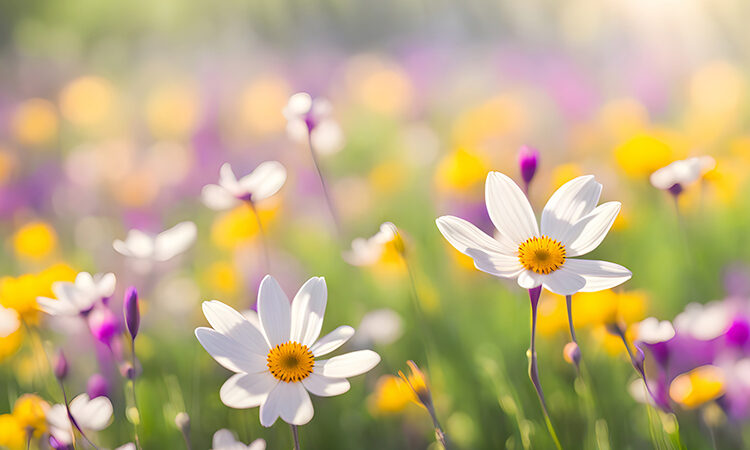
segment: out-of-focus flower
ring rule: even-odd
[[[224,210],[232,208],[244,201],[255,203],[270,197],[279,191],[286,181],[287,173],[285,167],[277,161],[266,161],[257,166],[251,173],[238,180],[235,175],[229,163],[224,163],[220,170],[219,185],[210,184],[203,187],[202,194],[202,199],[205,205],[214,210]]]
[[[17,399],[13,407],[12,414],[18,423],[25,432],[25,436],[31,435],[36,438],[40,437],[47,429],[46,418],[49,408],[49,404],[38,396],[34,394],[25,394]]]
[[[54,265],[53,268],[48,269],[38,274],[25,274],[18,277],[6,277],[0,278],[0,305],[11,308],[17,311],[22,321],[31,324],[36,324],[38,320],[39,312],[37,301],[37,297],[41,296],[52,295],[51,286],[55,281],[69,279],[70,274],[61,265],[59,270]]]
[[[574,364],[577,368],[579,366],[581,358],[581,352],[579,347],[576,342],[567,342],[563,349],[563,357],[566,362],[570,364]]]
[[[118,253],[136,260],[151,262],[162,262],[167,261],[184,252],[193,244],[197,236],[197,228],[194,222],[184,221],[171,228],[154,235],[135,229],[129,231],[125,241],[117,239],[113,242],[113,247]]]
[[[57,112],[54,104],[47,100],[36,98],[25,101],[18,106],[13,115],[11,124],[14,138],[22,145],[33,147],[47,147],[52,145],[57,137],[59,128]]]
[[[37,221],[28,223],[17,230],[13,237],[13,247],[16,254],[20,257],[35,260],[40,260],[45,258],[51,254],[57,247],[57,237],[53,228],[44,222]]]
[[[283,116],[275,114],[269,114],[269,111],[279,111],[283,109],[288,100],[291,90],[287,82],[278,74],[266,74],[255,79],[243,89],[238,99],[238,111],[237,124],[244,130],[255,136],[263,136],[277,133],[283,130],[286,124],[286,120]]]
[[[344,135],[339,125],[332,116],[332,107],[329,101],[323,98],[312,98],[308,93],[300,92],[291,96],[282,112],[287,121],[287,133],[292,140],[306,144],[309,138],[316,153],[324,155],[336,153],[344,147]]]
[[[246,207],[238,207],[224,214],[218,216],[212,224],[211,233],[211,239],[218,247],[226,249],[233,249],[240,245],[251,241],[260,235],[260,230],[258,224],[259,219],[265,228],[267,224],[275,219],[279,211],[279,204],[271,199],[271,204],[264,202],[264,208],[256,208],[257,218],[251,209]]]
[[[412,402],[418,403],[418,400],[407,382],[400,377],[389,375],[383,375],[377,381],[374,392],[370,398],[371,406],[375,412],[383,414],[389,414],[401,412]]]
[[[511,139],[515,137],[519,139],[525,134],[531,122],[525,99],[518,95],[503,93],[461,112],[455,122],[452,132],[452,139],[456,144],[473,148],[477,148],[487,145],[487,141],[494,139]],[[509,159],[516,148],[510,147],[508,155]]]
[[[731,323],[731,317],[726,302],[716,301],[705,304],[691,303],[686,306],[683,312],[677,315],[674,320],[674,326],[676,331],[700,340],[710,340],[718,337],[724,333],[729,327]]]
[[[100,375],[102,374],[95,373],[88,379],[87,386],[87,392],[88,396],[92,399],[103,396],[107,397],[109,393],[109,384],[104,376]]]
[[[637,324],[638,340],[644,342],[652,344],[660,342],[664,342],[669,340],[675,336],[675,331],[672,325],[668,320],[660,321],[656,318],[650,317]]]
[[[676,161],[655,171],[650,177],[651,184],[658,189],[667,190],[675,196],[680,194],[685,187],[699,180],[705,174],[716,166],[716,161],[711,156],[703,156],[701,157],[694,157],[683,160]]]
[[[570,180],[582,176],[584,173],[582,168],[578,164],[572,163],[564,163],[566,164],[561,164],[554,167],[550,175],[549,192],[553,192],[561,187]]]
[[[22,450],[26,448],[27,433],[19,422],[12,414],[2,414],[0,417],[0,447],[6,448],[10,450]]]
[[[353,340],[354,344],[358,347],[365,347],[373,344],[386,345],[393,343],[403,334],[403,322],[400,316],[395,311],[385,308],[368,312],[362,319]]]
[[[135,287],[131,286],[126,291],[124,298],[124,302],[123,306],[126,325],[132,339],[135,339],[138,333],[140,321],[140,314],[138,300],[138,294]]]
[[[20,328],[20,322],[18,313],[14,309],[10,308],[5,308],[0,305],[0,338],[5,338],[14,333]]]
[[[686,408],[691,409],[704,405],[704,404],[717,398],[723,394],[725,389],[725,378],[722,370],[716,366],[706,365],[694,369],[686,373],[677,376],[671,383],[669,387],[669,395],[672,400]]]
[[[539,158],[539,151],[529,146],[522,146],[519,151],[518,158],[518,163],[521,176],[525,186],[525,191],[528,192],[528,188],[537,171]]]
[[[425,375],[411,359],[407,364],[410,368],[410,372],[408,376],[401,371],[398,372],[400,377],[409,387],[413,392],[415,396],[415,401],[422,406],[429,410],[433,407],[431,394],[428,382]]]
[[[266,442],[262,439],[257,439],[247,445],[237,440],[234,434],[229,429],[220,429],[214,433],[212,440],[212,450],[266,450]]]
[[[675,159],[676,153],[674,149],[664,141],[662,137],[644,133],[633,136],[614,150],[615,160],[625,174],[631,177],[636,177],[647,176]]]
[[[82,272],[77,275],[74,283],[64,281],[52,283],[52,292],[56,298],[38,297],[37,301],[41,310],[51,315],[60,315],[71,316],[88,313],[98,302],[104,302],[114,293],[116,278],[113,273],[99,274],[92,275],[87,272]]]
[[[312,278],[303,285],[291,303],[274,278],[268,274],[261,283],[258,296],[258,313],[261,328],[256,327],[237,311],[218,301],[203,302],[203,313],[213,328],[199,328],[194,332],[200,343],[219,364],[236,373],[220,389],[220,398],[225,405],[235,408],[248,408],[260,406],[260,423],[269,428],[280,415],[283,420],[294,425],[302,425],[312,420],[313,410],[308,391],[319,396],[332,396],[342,394],[351,388],[347,378],[362,374],[373,368],[380,360],[379,354],[369,350],[356,351],[324,360],[314,359],[336,350],[354,334],[354,328],[342,325],[318,340],[327,301],[327,288],[323,278]]]
[[[92,334],[96,339],[105,344],[110,345],[111,341],[120,330],[117,319],[109,308],[105,306],[101,306],[93,308],[87,317],[88,324]]]
[[[414,96],[414,88],[408,73],[395,61],[386,59],[375,55],[359,55],[352,58],[346,66],[346,80],[350,96],[367,108],[376,113],[391,116],[403,116],[409,109],[412,104]]]
[[[115,106],[115,89],[109,81],[103,78],[95,76],[84,76],[75,79],[65,86],[60,95],[60,105],[62,116],[76,126],[85,127],[94,127],[100,125],[110,117]]]
[[[499,233],[497,238],[492,238],[467,221],[454,216],[442,216],[435,221],[443,235],[456,249],[473,258],[477,269],[501,278],[516,278],[521,288],[530,289],[543,285],[547,290],[562,295],[569,295],[578,292],[589,292],[612,288],[630,279],[632,272],[621,266],[610,262],[576,259],[571,257],[583,255],[595,249],[605,237],[620,208],[620,202],[610,202],[597,206],[602,186],[591,176],[579,177],[567,183],[553,194],[542,212],[541,233],[530,204],[520,188],[508,177],[498,172],[489,172],[486,185],[486,201],[489,214]]]
[[[53,370],[56,378],[59,380],[63,380],[67,377],[69,366],[66,358],[61,348],[56,356]]]
[[[237,292],[240,283],[239,276],[236,269],[232,263],[224,261],[218,261],[211,264],[206,270],[203,277],[206,283],[213,290],[225,294],[232,294]]]
[[[195,128],[198,122],[200,110],[200,102],[198,93],[195,85],[188,81],[174,81],[157,87],[147,97],[145,115],[147,124],[154,137],[167,139],[172,138],[178,139],[187,137]]]
[[[88,394],[83,393],[72,399],[69,406],[70,413],[78,426],[84,430],[99,431],[105,429],[109,424],[111,420],[113,412],[113,407],[110,401],[107,397],[98,397],[90,400]],[[64,404],[56,404],[49,408],[46,416],[52,436],[61,443],[68,444],[72,444],[73,440],[73,427],[69,418],[68,413]]]
[[[393,250],[399,253],[403,253],[404,249],[404,244],[395,225],[390,222],[385,222],[380,227],[379,232],[369,238],[357,238],[352,241],[352,250],[343,253],[343,259],[352,265],[361,266],[372,265],[382,260],[384,255],[388,250],[388,245],[393,246]]]
[[[460,148],[442,158],[438,165],[435,175],[436,182],[438,189],[448,192],[463,192],[472,191],[479,186],[485,178],[489,168],[489,164],[483,156],[477,152],[472,152],[464,148]]]

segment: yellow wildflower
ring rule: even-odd
[[[22,450],[26,448],[26,433],[25,431],[17,419],[11,414],[2,414],[0,417],[0,447],[9,449],[10,450]]]
[[[115,89],[109,81],[103,78],[94,76],[84,76],[71,81],[62,91],[60,97],[61,114],[74,125],[85,127],[98,126],[110,116],[115,106]]]
[[[38,296],[52,296],[51,286],[54,281],[72,281],[76,274],[67,266],[63,264],[57,264],[37,274],[25,274],[18,277],[0,277],[0,305],[15,309],[23,321],[29,324],[37,324],[39,316],[39,312],[36,300]]]
[[[13,246],[17,256],[35,260],[39,260],[48,256],[54,251],[57,246],[57,236],[53,228],[46,223],[39,221],[35,221],[27,224],[18,229],[13,237]]]
[[[46,412],[50,405],[35,394],[24,394],[16,400],[12,412],[13,417],[15,418],[22,429],[31,434],[36,438],[40,437],[47,429],[46,422]]]
[[[210,265],[207,269],[204,275],[206,282],[214,291],[226,294],[233,294],[238,290],[239,278],[236,270],[230,262],[218,261]]]
[[[243,204],[232,210],[217,217],[214,222],[211,229],[211,238],[215,245],[221,248],[229,250],[234,248],[239,245],[245,244],[250,242],[259,235],[258,220],[254,213],[248,206]],[[268,232],[267,226],[272,222],[278,212],[279,206],[278,200],[270,199],[263,202],[263,207],[256,207],[264,227],[264,231]]]
[[[678,138],[668,133],[640,133],[633,136],[614,150],[615,161],[627,176],[634,177],[646,177],[658,169],[680,158],[683,154],[675,148],[674,142]]]
[[[476,190],[481,191],[486,177],[489,170],[489,164],[480,153],[468,150],[463,148],[460,148],[455,151],[447,155],[439,162],[435,176],[438,188],[444,191],[456,191],[463,192]]]
[[[378,380],[373,394],[370,400],[371,409],[378,413],[387,414],[397,413],[402,411],[412,402],[417,402],[417,399],[407,382],[400,378],[392,375],[383,375]]]
[[[57,138],[58,130],[58,119],[54,104],[49,101],[44,99],[35,98],[26,101],[19,105],[15,111],[12,118],[12,129],[15,139],[22,145],[34,147],[40,147],[51,146]]]
[[[725,385],[724,375],[721,369],[715,366],[709,365],[705,365],[692,370],[676,377],[672,382],[669,389],[669,394],[672,400],[686,408],[691,409],[696,408],[706,403],[719,397],[724,393]]]
[[[415,396],[413,400],[418,404],[428,409],[432,409],[432,399],[426,375],[423,373],[413,361],[410,360],[406,362],[410,369],[410,373],[407,377],[401,370],[398,373],[400,377],[412,390]]]

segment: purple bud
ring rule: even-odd
[[[110,345],[113,338],[119,331],[119,326],[117,320],[112,312],[107,307],[97,307],[88,316],[89,327],[92,334],[96,339],[105,344]]]
[[[519,149],[518,160],[521,176],[526,186],[528,186],[532,180],[537,170],[539,157],[539,151],[529,146],[523,146]]]
[[[129,363],[125,363],[120,366],[120,371],[122,376],[130,380],[132,380],[135,378],[136,374],[135,368]]]
[[[140,320],[140,316],[137,291],[135,287],[131,286],[126,291],[124,299],[124,312],[127,328],[133,340],[136,338],[139,328]]]
[[[677,197],[683,190],[683,186],[679,183],[675,183],[667,190],[675,197]]]
[[[739,317],[735,319],[730,326],[726,333],[726,337],[727,343],[734,346],[741,347],[745,345],[750,337],[750,324],[747,319]]]
[[[54,368],[54,373],[57,379],[61,380],[65,379],[68,373],[68,364],[66,359],[63,353],[62,349],[60,349],[57,355]]]
[[[107,397],[109,392],[109,385],[105,377],[97,373],[90,377],[87,383],[87,393],[91,399],[102,396]]]
[[[645,367],[644,368],[645,357],[645,353],[639,345],[637,341],[634,346],[635,350],[635,354],[634,354],[632,359],[632,363],[636,369],[640,373],[644,373]]]
[[[563,354],[565,361],[578,367],[580,363],[581,357],[581,352],[579,346],[574,342],[568,342],[564,347]]]
[[[52,449],[57,450],[72,450],[74,447],[71,445],[63,443],[57,440],[54,436],[50,436],[49,439],[49,445]]]

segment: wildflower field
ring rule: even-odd
[[[29,2],[6,0],[0,8],[0,449],[22,449],[562,449],[741,449],[750,446],[750,43],[746,31],[750,6],[742,0],[628,0],[545,2],[308,1],[148,2]]]

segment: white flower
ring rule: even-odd
[[[213,435],[212,444],[212,450],[266,450],[266,442],[262,439],[257,439],[248,445],[239,442],[231,431],[227,429],[220,429]]]
[[[327,287],[323,278],[311,278],[302,286],[291,304],[275,279],[268,274],[261,282],[257,301],[260,329],[256,328],[242,315],[230,307],[216,300],[203,303],[203,312],[212,328],[197,328],[195,333],[202,346],[219,364],[236,373],[224,383],[220,391],[220,398],[225,405],[235,408],[249,408],[260,406],[260,423],[268,428],[280,417],[289,424],[302,425],[310,421],[313,416],[313,408],[308,391],[318,396],[332,396],[345,393],[350,387],[347,378],[362,374],[373,368],[380,360],[379,354],[369,350],[356,351],[325,360],[315,359],[336,350],[354,334],[354,328],[342,325],[319,339],[327,300]]]
[[[703,156],[699,157],[693,157],[683,160],[676,161],[652,173],[650,177],[651,184],[658,189],[667,190],[673,188],[676,184],[680,188],[699,180],[704,174],[713,169],[716,165],[716,161],[711,156]]]
[[[0,306],[0,338],[4,338],[17,331],[20,326],[20,322],[19,317],[17,311],[11,308],[5,308],[2,306]]]
[[[313,99],[308,93],[300,92],[291,96],[283,111],[283,115],[287,118],[287,133],[292,140],[302,143],[307,143],[308,137],[312,142],[315,153],[326,155],[336,153],[344,147],[344,136],[340,126],[332,117],[332,106],[328,100],[320,97]]]
[[[357,238],[352,241],[352,250],[343,253],[343,259],[352,265],[361,266],[372,265],[379,261],[385,249],[386,244],[393,241],[398,238],[398,231],[394,224],[390,222],[386,222],[381,225],[379,230],[376,234],[369,238]]]
[[[192,221],[184,221],[171,228],[154,235],[135,229],[129,231],[125,240],[116,239],[113,243],[113,247],[118,253],[136,260],[154,262],[165,262],[186,251],[194,242],[197,236],[197,227]]]
[[[56,282],[52,284],[52,291],[56,298],[38,297],[37,302],[42,310],[48,314],[58,316],[73,316],[90,311],[96,303],[113,295],[115,289],[116,279],[114,273],[98,274],[92,275],[87,272],[80,272],[74,282]]]
[[[661,321],[653,317],[649,317],[640,322],[637,326],[638,340],[639,341],[650,344],[654,344],[667,341],[675,336],[675,331],[671,323],[667,320]]]
[[[507,176],[498,172],[490,172],[487,177],[485,194],[488,213],[498,232],[496,238],[492,238],[467,221],[453,216],[443,216],[436,220],[438,228],[446,239],[459,251],[473,258],[477,269],[501,278],[516,278],[521,287],[529,289],[542,285],[549,291],[562,295],[569,295],[579,292],[591,292],[612,288],[630,279],[632,273],[622,266],[609,262],[571,258],[591,252],[602,242],[620,210],[620,202],[610,202],[597,206],[602,186],[590,175],[576,178],[568,182],[555,192],[544,207],[541,218],[541,233],[530,204],[520,188]]]
[[[107,397],[102,396],[90,399],[88,395],[84,393],[74,398],[69,405],[70,413],[79,427],[84,430],[99,431],[104,429],[109,425],[113,412],[113,407],[110,401]],[[49,408],[46,414],[46,419],[49,425],[50,432],[58,442],[65,444],[72,444],[73,440],[73,429],[64,404],[55,404]]]
[[[249,174],[238,180],[235,175],[229,163],[224,163],[220,169],[219,185],[211,184],[204,186],[202,193],[202,200],[207,207],[216,210],[223,210],[232,208],[244,201],[258,202],[267,198],[278,192],[285,182],[287,177],[286,169],[282,164],[276,161],[267,161],[262,163]]]
[[[726,302],[715,301],[705,304],[691,303],[686,306],[683,312],[677,315],[674,320],[674,326],[677,332],[686,334],[700,340],[710,340],[718,337],[724,333],[729,327],[731,322],[731,315]]]
[[[115,450],[136,450],[137,447],[136,447],[134,443],[128,443],[116,448]]]
[[[367,312],[357,328],[357,331],[353,339],[354,344],[359,347],[372,344],[387,345],[396,341],[403,333],[403,322],[400,316],[392,309],[385,308]]]

